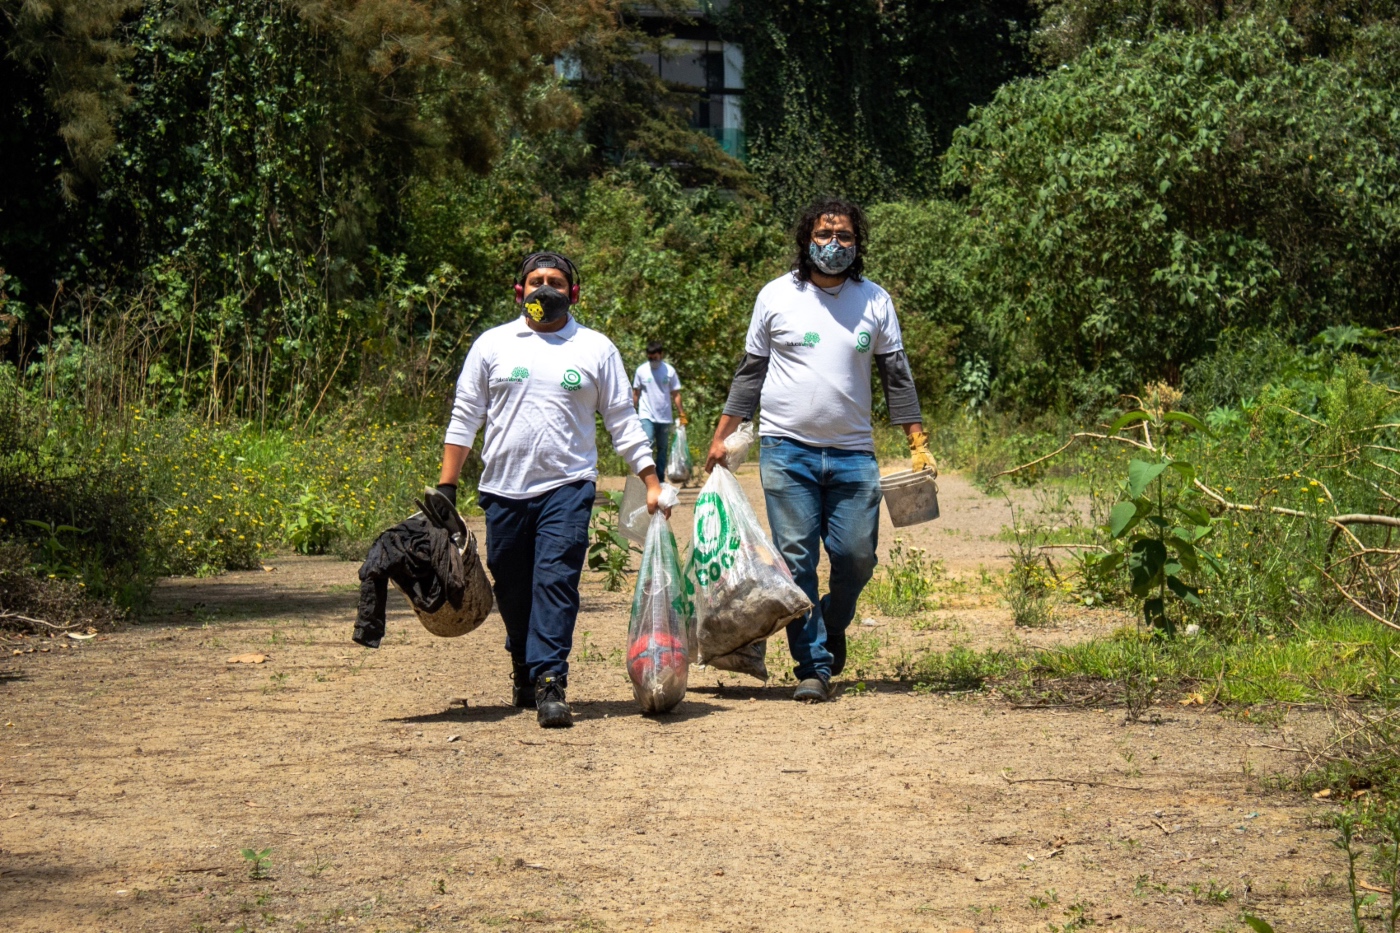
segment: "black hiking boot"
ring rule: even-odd
[[[513,664],[512,677],[512,705],[519,709],[536,709],[536,694],[535,687],[529,678],[527,666]]]
[[[832,677],[843,673],[847,655],[847,647],[846,628],[838,630],[828,629],[826,644],[828,651],[832,654],[831,671]]]
[[[829,679],[818,675],[801,680],[793,694],[794,701],[810,703],[817,703],[826,702],[830,697]]]
[[[573,726],[571,709],[566,701],[564,680],[556,673],[548,673],[541,676],[535,683],[535,701],[537,709],[537,721],[541,728],[564,728]]]

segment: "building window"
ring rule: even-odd
[[[675,38],[667,40],[665,48],[660,54],[648,54],[645,59],[665,82],[677,91],[693,95],[690,116],[691,127],[713,136],[729,156],[745,159],[745,142],[742,114],[743,80],[743,52],[737,44],[711,39]]]

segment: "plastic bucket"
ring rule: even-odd
[[[940,513],[937,495],[938,489],[933,473],[927,470],[916,472],[907,470],[881,477],[881,490],[892,524],[897,527],[902,527],[924,523],[939,518]]]

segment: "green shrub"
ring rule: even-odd
[[[929,558],[926,549],[905,546],[902,539],[896,538],[884,565],[863,591],[863,596],[886,615],[899,616],[918,614],[929,607],[939,580],[946,576],[942,561]]]
[[[1050,75],[1008,83],[957,132],[946,156],[945,183],[966,193],[977,223],[965,240],[976,253],[968,277],[980,284],[987,301],[974,320],[994,368],[995,394],[1024,405],[1078,404],[1082,417],[1156,377],[1175,381],[1183,367],[1209,350],[1211,337],[1225,327],[1272,329],[1289,336],[1311,334],[1334,322],[1341,308],[1357,323],[1386,326],[1398,301],[1396,278],[1376,271],[1395,268],[1400,216],[1390,194],[1400,182],[1400,103],[1394,79],[1400,30],[1382,27],[1369,31],[1353,57],[1320,60],[1299,55],[1298,39],[1286,24],[1246,21],[1192,34],[1166,33],[1141,44],[1111,43],[1095,47]]]
[[[53,432],[44,406],[20,386],[13,367],[0,364],[0,438],[7,442],[0,450],[0,536],[26,542],[36,550],[36,563],[50,565],[50,572],[80,581],[93,598],[110,598],[127,607],[143,599],[159,569],[150,549],[154,509],[141,464],[136,460],[85,456],[81,448],[69,442],[82,433],[66,423]]]
[[[36,555],[31,547],[14,541],[0,541],[0,630],[51,633],[56,630],[86,627],[111,628],[121,621],[125,614],[109,601],[93,597],[81,580],[61,578],[55,574],[51,575],[35,562]]]

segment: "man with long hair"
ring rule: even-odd
[[[760,472],[773,539],[798,584],[815,605],[811,612],[787,625],[787,635],[799,683],[793,699],[820,703],[830,697],[829,679],[845,667],[846,631],[855,614],[857,599],[875,570],[881,480],[874,450],[871,415],[871,361],[880,374],[892,423],[902,425],[910,443],[912,469],[936,472],[895,310],[888,292],[862,275],[869,226],[858,203],[826,196],[804,210],[794,230],[796,251],[791,271],[768,283],[757,297],[748,332],[745,356],[737,371],[707,458],[707,471],[725,458],[724,440],[761,405]],[[819,598],[817,572],[820,545],[825,547],[830,564],[829,592]]]

